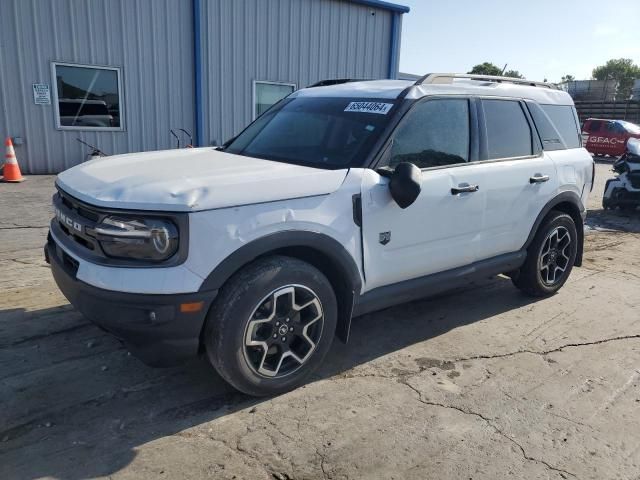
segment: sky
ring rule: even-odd
[[[508,63],[507,69],[517,70],[529,79],[557,82],[567,73],[578,79],[590,79],[593,68],[613,58],[630,58],[640,65],[640,0],[396,0],[392,2],[409,6],[412,10],[403,16],[400,72],[419,74],[434,72],[447,72],[466,73],[476,64],[488,61],[502,67]]]

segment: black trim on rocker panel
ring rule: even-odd
[[[562,192],[546,204],[538,215],[527,239],[522,248],[526,250],[533,240],[538,229],[544,219],[551,210],[563,203],[570,203],[574,208],[567,212],[573,219],[575,223],[578,237],[578,248],[574,265],[579,267],[582,265],[584,237],[584,218],[586,211],[579,196],[573,192]]]
[[[526,251],[522,250],[514,253],[505,254],[465,266],[377,288],[363,294],[356,305],[353,315],[357,316],[386,308],[403,303],[438,294],[451,289],[483,278],[517,269],[522,265],[526,257]]]
[[[207,277],[201,286],[200,291],[219,290],[233,274],[252,261],[264,255],[271,254],[289,255],[307,261],[323,272],[333,284],[338,301],[338,324],[336,335],[346,343],[348,339],[353,308],[361,291],[362,283],[360,273],[354,259],[340,243],[327,235],[318,232],[289,230],[271,234],[253,241],[241,247],[222,261]]]

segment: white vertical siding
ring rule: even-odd
[[[204,123],[202,144],[221,143],[239,132],[252,118],[252,86],[254,80],[277,81],[296,84],[300,89],[322,79],[337,78],[386,78],[389,70],[392,13],[387,10],[366,6],[343,0],[202,0],[201,28],[203,84],[202,94]]]
[[[193,131],[194,120],[192,8],[190,0],[3,0],[0,25],[0,136],[17,136],[25,138],[25,145],[15,147],[23,173],[48,173],[61,171],[83,161],[88,151],[74,139],[79,137],[109,153],[120,153],[173,147],[169,129],[179,127]],[[125,132],[60,131],[55,129],[53,105],[35,105],[32,96],[32,83],[48,83],[53,90],[55,83],[51,71],[52,61],[112,66],[122,68],[125,123]]]

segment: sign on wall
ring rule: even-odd
[[[34,103],[37,105],[47,105],[51,104],[50,89],[48,84],[33,84],[33,91]]]

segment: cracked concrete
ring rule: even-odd
[[[334,344],[326,364],[305,387],[273,399],[251,399],[228,388],[202,358],[173,369],[150,369],[131,357],[116,340],[97,329],[71,308],[54,285],[41,254],[51,212],[48,206],[53,189],[52,177],[30,177],[21,185],[0,185],[0,396],[0,478],[229,479],[471,479],[520,478],[640,479],[640,332],[640,213],[602,212],[598,206],[609,166],[598,165],[598,182],[590,203],[584,267],[575,270],[563,290],[552,298],[534,301],[519,294],[505,278],[488,279],[474,288],[385,310],[355,320],[350,345]]]

